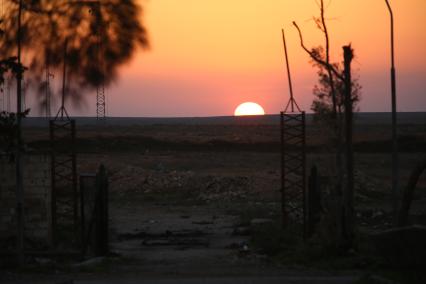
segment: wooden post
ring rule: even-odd
[[[392,113],[392,184],[393,204],[394,222],[397,222],[398,207],[400,196],[399,186],[398,182],[399,178],[398,166],[399,162],[398,152],[397,129],[397,120],[396,97],[396,79],[395,70],[394,47],[394,21],[393,12],[389,3],[388,0],[385,0],[390,14],[390,18],[391,46],[391,91]]]
[[[96,245],[95,252],[97,256],[103,256],[107,255],[109,250],[108,245],[109,240],[108,233],[108,182],[106,170],[104,166],[105,165],[101,165],[97,174],[97,192],[96,196],[97,196],[95,208],[95,233]]]
[[[307,215],[306,226],[306,237],[309,238],[313,236],[315,232],[317,226],[321,218],[320,214],[321,208],[321,193],[319,176],[318,171],[316,166],[313,166],[310,173],[308,185],[306,208]]]
[[[426,171],[426,158],[418,163],[412,172],[409,178],[407,185],[405,189],[401,195],[401,205],[399,206],[398,221],[397,225],[400,227],[407,226],[408,224],[408,219],[409,211],[414,194],[415,189],[418,181],[423,172]]]
[[[345,222],[344,230],[345,238],[347,242],[347,245],[351,246],[353,241],[354,233],[354,171],[352,131],[353,123],[352,100],[351,62],[353,57],[353,50],[350,45],[346,46],[343,46],[344,54],[344,72],[345,96],[344,100],[345,110],[345,135],[346,169],[346,173],[347,177],[346,182],[346,187],[343,194]]]
[[[19,264],[23,266],[24,260],[24,200],[23,177],[22,150],[23,146],[22,139],[21,118],[22,112],[22,83],[23,69],[21,65],[21,24],[22,4],[22,0],[19,1],[18,16],[17,45],[18,53],[18,70],[16,75],[17,83],[17,134],[16,157],[16,207],[17,229],[17,256]]]

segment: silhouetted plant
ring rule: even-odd
[[[11,155],[15,148],[16,144],[17,135],[16,134],[18,129],[17,126],[17,114],[12,112],[1,111],[0,114],[0,151],[4,152]],[[22,117],[26,117],[29,113],[31,109],[26,109],[25,111],[19,114]]]
[[[317,27],[324,35],[324,46],[308,49],[304,43],[302,32],[296,22],[292,22],[299,34],[300,44],[303,49],[309,55],[314,67],[318,67],[319,82],[314,88],[314,95],[316,96],[311,107],[315,111],[316,119],[320,121],[324,122],[330,126],[333,133],[334,145],[336,156],[336,175],[335,184],[333,192],[334,198],[337,203],[336,209],[331,210],[329,212],[336,211],[333,217],[335,224],[333,231],[329,234],[337,236],[336,244],[336,248],[341,249],[346,249],[352,247],[354,238],[353,208],[353,159],[352,136],[352,114],[354,109],[360,98],[360,86],[357,79],[352,79],[350,66],[354,56],[353,49],[350,45],[343,46],[344,54],[344,69],[340,64],[332,63],[330,59],[330,39],[328,29],[326,23],[324,1],[320,0],[319,4],[320,12],[320,17],[313,17]]]
[[[36,90],[43,82],[46,65],[53,70],[60,70],[64,60],[64,48],[67,44],[67,75],[69,79],[68,90],[69,96],[75,100],[82,99],[82,91],[93,89],[102,84],[108,85],[117,78],[119,67],[130,60],[138,47],[148,48],[147,32],[141,22],[142,9],[135,0],[69,1],[63,0],[23,0],[22,29],[22,45],[24,49],[24,63],[28,65],[30,70],[26,77]],[[0,43],[0,47],[4,56],[16,56],[16,28],[18,0],[11,0],[6,7],[7,13],[4,20],[4,35]]]
[[[340,80],[335,80],[332,82],[326,67],[314,60],[311,60],[312,65],[317,68],[318,80],[313,89],[313,93],[315,97],[311,105],[311,110],[314,111],[314,119],[317,121],[325,121],[330,125],[334,119],[333,110],[333,100],[332,96],[333,92],[331,85],[333,83],[335,88],[336,98],[335,102],[337,115],[341,117],[344,107],[344,98],[345,88],[344,81]],[[358,111],[359,108],[358,104],[361,98],[361,90],[362,88],[357,77],[352,79],[352,96],[351,94],[353,111]],[[312,52],[325,61],[325,54],[323,46],[320,46],[312,49]],[[341,74],[343,74],[342,64],[334,63],[333,66],[335,70]]]

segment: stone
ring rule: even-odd
[[[269,224],[273,223],[273,220],[272,219],[264,218],[255,218],[250,221],[250,224],[253,226],[257,226],[262,225]]]
[[[96,258],[91,258],[82,262],[73,265],[73,267],[79,268],[88,267],[89,267],[101,264],[102,263],[106,260],[106,257],[94,257]]]
[[[413,225],[413,226],[389,229],[372,235],[373,241],[379,255],[383,257],[392,267],[405,268],[424,267],[426,256],[426,247],[424,241],[426,238],[426,226]]]
[[[248,227],[236,227],[233,231],[233,233],[231,234],[238,236],[245,236],[250,235],[250,228]]]

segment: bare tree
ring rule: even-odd
[[[343,47],[344,53],[343,71],[341,65],[330,62],[330,37],[325,18],[324,0],[320,0],[320,18],[313,18],[319,30],[321,30],[324,36],[324,44],[325,48],[319,47],[310,49],[306,47],[300,27],[294,21],[293,24],[298,32],[301,46],[311,58],[313,65],[319,68],[320,83],[324,88],[315,90],[319,96],[317,101],[314,101],[313,106],[319,111],[326,109],[330,116],[323,116],[331,125],[334,133],[336,144],[336,160],[337,176],[334,193],[337,203],[334,207],[334,211],[336,230],[336,242],[338,247],[346,247],[352,245],[353,229],[353,184],[352,113],[354,105],[359,99],[359,93],[360,87],[358,83],[352,80],[351,76],[350,65],[353,58],[353,49],[349,46]],[[343,166],[343,157],[344,147],[346,147],[345,155],[346,157],[346,167]],[[343,184],[345,173],[346,168],[346,178],[345,191]],[[330,106],[326,103],[329,98],[331,102]]]
[[[68,54],[66,59],[71,98],[78,101],[83,91],[93,89],[101,83],[107,85],[117,79],[119,67],[130,60],[138,47],[148,48],[148,39],[147,32],[141,21],[142,17],[142,8],[133,0],[124,1],[118,0],[104,0],[100,1],[86,0],[79,1],[75,0],[23,0],[22,23],[22,44],[25,54],[25,63],[31,71],[26,74],[26,78],[37,91],[44,80],[46,62],[52,70],[60,70],[64,60],[63,55],[64,42],[68,41]],[[9,57],[16,56],[16,34],[14,30],[19,0],[10,0],[6,8],[7,12],[4,19],[4,35],[0,40],[0,47],[3,57]],[[103,61],[103,69],[97,63],[100,40],[103,44],[101,57]],[[103,32],[99,33],[100,28]]]

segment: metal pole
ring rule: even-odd
[[[280,148],[281,156],[281,199],[282,221],[282,228],[286,227],[288,223],[288,219],[286,207],[285,185],[285,159],[284,146],[285,148],[284,141],[284,112],[280,112],[280,142],[281,150]]]
[[[66,89],[66,79],[67,57],[67,51],[68,39],[66,39],[64,45],[64,53],[63,72],[63,77],[62,88],[61,107],[61,119],[63,118],[64,114],[64,110]]]
[[[287,48],[286,43],[284,29],[282,29],[282,33],[284,49],[285,55],[287,72],[289,84],[290,96],[291,112],[294,112],[294,102],[292,84],[290,70],[288,56]]]
[[[399,205],[399,189],[398,182],[399,178],[398,167],[399,163],[398,158],[398,152],[397,129],[397,120],[396,97],[396,80],[395,71],[394,48],[394,19],[392,9],[390,5],[388,0],[385,0],[390,14],[391,28],[391,89],[392,111],[392,183],[393,205],[393,211],[395,219],[396,220]]]
[[[17,136],[16,159],[16,207],[17,229],[17,256],[19,264],[22,265],[24,261],[24,225],[23,202],[23,197],[24,193],[23,186],[23,168],[21,152],[22,150],[22,133],[21,124],[22,102],[21,94],[22,88],[22,74],[23,70],[21,64],[21,24],[22,4],[22,0],[19,1],[18,16],[17,45],[17,49],[18,70],[16,75],[17,83]]]
[[[353,146],[353,116],[352,101],[351,94],[352,96],[351,63],[353,59],[353,51],[350,45],[348,46],[343,46],[344,54],[344,62],[345,96],[344,100],[345,114],[345,139],[346,161],[346,177],[347,181],[345,190],[343,195],[344,199],[345,221],[346,224],[345,233],[348,242],[352,246],[354,234],[354,169]]]

